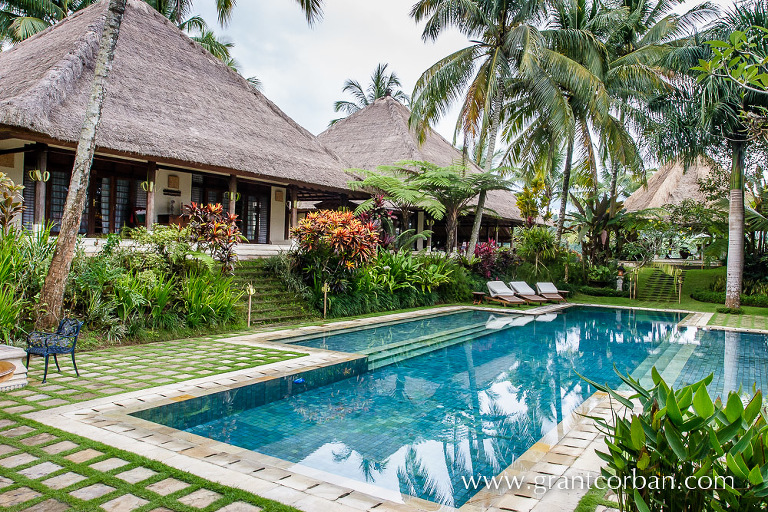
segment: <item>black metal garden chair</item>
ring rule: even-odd
[[[33,354],[45,357],[45,367],[44,376],[42,383],[46,382],[48,369],[49,357],[52,354],[59,373],[61,370],[57,359],[57,355],[64,354],[71,354],[73,365],[76,373],[79,378],[79,372],[76,365],[75,358],[75,350],[82,323],[77,320],[68,318],[61,321],[56,332],[50,333],[37,331],[31,332],[28,336],[28,342],[26,350],[27,354],[27,368],[29,368],[30,356]]]

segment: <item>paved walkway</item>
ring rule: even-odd
[[[76,378],[69,359],[61,358],[62,373],[50,372],[47,384],[42,384],[43,360],[33,359],[29,375],[30,384],[22,389],[0,394],[0,510],[55,512],[66,510],[104,510],[110,512],[139,512],[196,511],[255,512],[259,510],[288,511],[290,507],[206,480],[134,454],[113,448],[24,418],[23,414],[102,397],[293,359],[304,355],[298,352],[232,345],[213,338],[203,338],[125,347],[76,354],[81,377]]]

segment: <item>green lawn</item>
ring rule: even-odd
[[[301,353],[228,344],[212,337],[106,349],[76,354],[81,377],[76,378],[69,359],[60,357],[63,373],[57,373],[53,364],[46,384],[42,384],[43,366],[41,358],[32,360],[28,387],[0,394],[0,510],[12,512],[31,510],[54,512],[72,509],[80,511],[94,510],[177,511],[197,511],[210,512],[223,509],[244,512],[270,511],[287,512],[295,509],[242,491],[217,484],[136,455],[23,418],[24,413],[76,402],[247,368],[298,357]]]

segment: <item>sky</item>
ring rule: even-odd
[[[468,45],[467,39],[456,31],[445,32],[436,42],[424,42],[421,38],[422,27],[417,25],[408,14],[415,0],[325,0],[323,19],[312,28],[308,27],[296,0],[240,0],[236,6],[233,18],[226,28],[215,27],[216,32],[235,43],[233,54],[244,77],[257,76],[263,82],[263,92],[285,112],[312,133],[318,134],[326,128],[330,120],[342,116],[333,112],[333,101],[349,98],[340,91],[347,77],[356,79],[366,86],[377,63],[389,63],[389,70],[397,73],[406,93],[410,94],[420,74],[441,58]],[[454,107],[435,128],[448,140],[452,140],[458,109]],[[197,0],[195,10],[213,26],[216,22],[215,3],[211,0]],[[714,0],[721,5],[731,5],[731,0]],[[698,1],[688,1],[685,5],[695,5]]]

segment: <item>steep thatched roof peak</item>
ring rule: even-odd
[[[224,171],[228,169],[288,183],[316,184],[344,190],[349,177],[344,171],[347,165],[235,72],[188,37],[171,22],[142,1],[128,0],[106,93],[102,120],[97,138],[97,149],[145,159],[208,167]],[[95,60],[106,15],[107,2],[103,0],[0,54],[0,125],[28,130],[65,143],[77,142],[91,87]]]
[[[428,133],[424,142],[420,145],[416,132],[409,127],[408,122],[411,114],[408,108],[389,95],[376,100],[371,104],[334,124],[319,135],[318,139],[355,168],[373,170],[382,165],[390,165],[403,160],[427,161],[440,166],[446,166],[463,162],[463,154],[438,133],[433,130]],[[493,191],[488,194],[486,206],[506,219],[521,222],[523,219],[516,205],[514,193],[505,191]],[[470,168],[477,173],[483,171],[470,160]]]
[[[699,189],[699,181],[705,181],[711,179],[713,164],[703,158],[699,158],[686,169],[682,161],[678,160],[671,161],[660,167],[647,181],[646,185],[635,191],[624,203],[625,211],[633,212],[651,208],[660,208],[668,204],[678,205],[688,198],[700,203],[705,203],[706,199]]]

